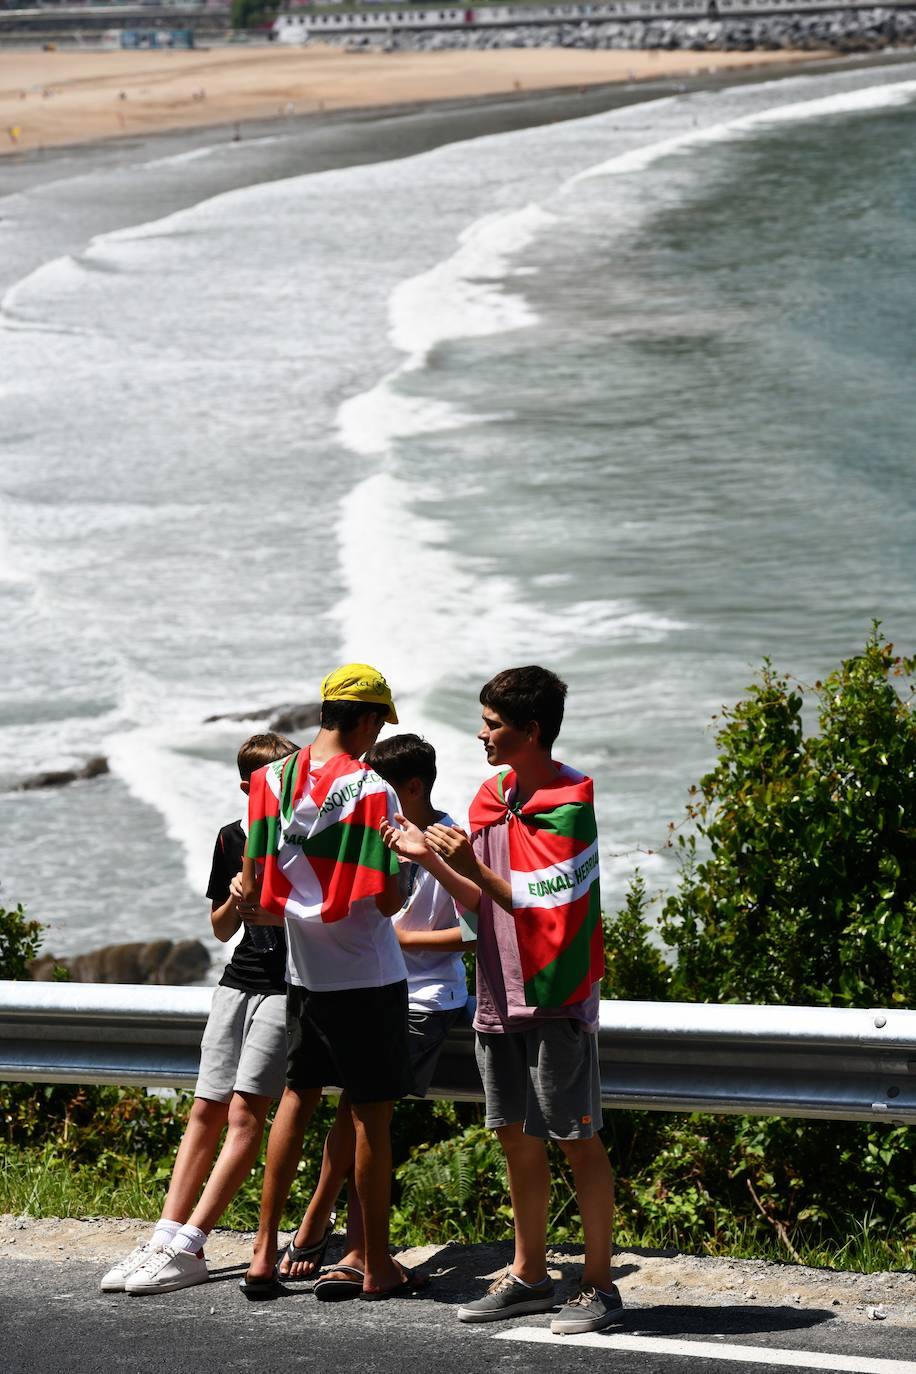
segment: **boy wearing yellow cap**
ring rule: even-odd
[[[321,725],[311,746],[253,775],[249,811],[249,836],[242,878],[243,899],[284,917],[288,944],[287,1084],[270,1133],[259,1224],[251,1265],[240,1286],[247,1297],[270,1296],[277,1284],[275,1263],[279,1222],[300,1157],[305,1128],[325,1087],[343,1088],[349,1099],[356,1140],[355,1182],[365,1227],[365,1277],[361,1298],[373,1300],[409,1292],[423,1282],[392,1260],[388,1246],[391,1167],[390,1122],[393,1101],[411,1091],[406,968],[390,918],[402,908],[397,861],[380,839],[379,825],[392,824],[399,805],[394,791],[360,758],[375,742],[384,724],[398,719],[385,677],[367,664],[349,664],[328,675],[322,685]]]

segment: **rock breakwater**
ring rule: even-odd
[[[747,17],[709,17],[702,19],[663,19],[507,26],[499,28],[463,28],[435,31],[398,30],[375,34],[320,33],[322,43],[339,43],[351,50],[420,51],[554,47],[593,49],[716,51],[833,51],[843,53],[880,51],[889,47],[916,47],[916,9],[877,8],[865,10],[837,10],[820,13],[778,14]]]

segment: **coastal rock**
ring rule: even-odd
[[[15,790],[24,791],[68,785],[73,782],[97,777],[109,773],[109,765],[107,759],[101,755],[89,758],[84,766],[76,769],[44,771],[24,780],[18,784]]]
[[[282,734],[305,729],[317,728],[320,722],[320,703],[278,708],[278,713],[270,722],[269,727],[271,731]]]
[[[236,712],[213,715],[205,718],[204,724],[225,721],[239,722],[269,720],[269,730],[284,734],[292,730],[312,728],[318,726],[320,719],[320,703],[298,704],[282,703],[276,705]]]
[[[37,981],[52,981],[55,967],[67,969],[73,982],[123,984],[184,985],[199,982],[206,974],[211,962],[209,953],[201,941],[194,939],[174,941],[164,939],[156,941],[115,944],[72,957],[42,956],[29,963],[31,977]]]
[[[730,51],[829,50],[845,53],[872,51],[894,46],[909,47],[916,45],[916,11],[876,8],[868,10],[733,17],[709,16],[702,19],[663,19],[595,22],[591,21],[520,25],[503,28],[460,28],[431,31],[398,30],[374,35],[321,32],[321,42],[358,46],[361,50],[402,51],[480,50],[546,47],[633,50]]]

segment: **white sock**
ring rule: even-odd
[[[181,1228],[181,1223],[161,1218],[156,1224],[152,1239],[154,1244],[161,1247],[171,1244],[176,1234]]]
[[[509,1273],[514,1282],[526,1288],[538,1288],[550,1282],[550,1276],[548,1275],[543,1279],[534,1284],[528,1283],[513,1273]]]
[[[208,1233],[186,1223],[178,1230],[170,1243],[172,1248],[194,1254],[203,1249]]]

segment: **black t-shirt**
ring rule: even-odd
[[[242,939],[236,946],[219,984],[245,992],[286,994],[286,947],[285,932],[282,927],[244,925]],[[230,882],[242,869],[246,839],[240,820],[220,828],[215,846],[210,877],[206,895],[215,905],[222,905],[229,896]]]

